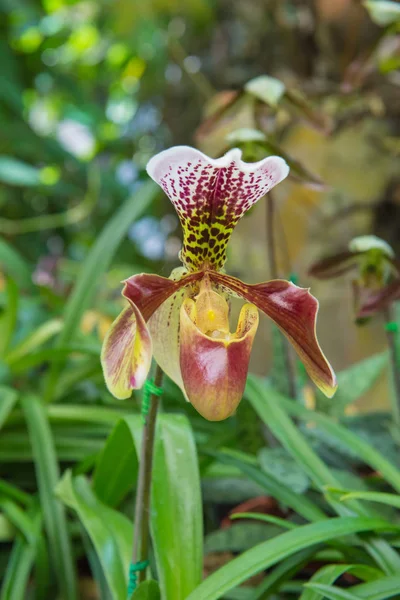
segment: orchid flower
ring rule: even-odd
[[[390,245],[385,241],[373,235],[365,235],[354,238],[349,244],[348,249],[330,257],[324,259],[314,264],[310,270],[310,275],[320,279],[331,279],[349,272],[355,273],[352,280],[355,310],[358,320],[371,316],[396,298],[396,294],[400,297],[400,263],[396,260],[394,252]]]
[[[204,418],[214,421],[223,420],[234,413],[243,395],[252,345],[259,321],[258,308],[271,318],[290,341],[302,360],[312,380],[329,398],[335,392],[336,382],[334,373],[318,344],[315,331],[318,302],[308,291],[284,280],[277,280],[251,285],[224,273],[227,244],[238,221],[256,202],[288,175],[289,168],[281,157],[272,156],[255,163],[243,163],[240,150],[234,149],[215,160],[190,147],[180,146],[159,153],[148,162],[147,171],[151,178],[159,184],[171,201],[179,217],[183,232],[183,244],[180,256],[183,266],[174,270],[169,279],[151,273],[134,275],[125,281],[122,293],[128,304],[114,322],[105,338],[102,351],[102,364],[108,390],[117,398],[124,399],[144,384],[150,367],[152,355],[163,370],[182,390],[185,396]],[[230,333],[228,296],[238,297],[244,300],[235,332]]]

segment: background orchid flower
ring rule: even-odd
[[[349,244],[348,249],[337,254],[321,260],[314,264],[309,272],[310,275],[320,279],[330,279],[352,271],[354,275],[352,282],[353,288],[355,311],[358,319],[368,316],[377,311],[372,307],[381,305],[385,298],[391,299],[396,290],[396,284],[391,281],[400,277],[400,265],[396,258],[393,250],[387,242],[373,235],[355,237]],[[388,293],[384,292],[387,287]],[[366,309],[362,310],[365,305]]]
[[[242,398],[252,345],[258,324],[258,308],[274,321],[295,348],[315,384],[328,396],[332,396],[336,388],[335,376],[318,343],[315,330],[318,302],[308,291],[284,280],[277,280],[251,285],[223,273],[228,242],[235,226],[248,209],[288,175],[289,168],[281,157],[272,156],[255,163],[243,163],[240,150],[234,149],[215,161],[193,148],[182,146],[169,149],[153,157],[147,165],[148,175],[162,187],[176,209],[183,231],[183,245],[179,256],[184,266],[174,270],[169,278],[146,274],[135,275],[126,280],[122,294],[129,304],[114,322],[105,339],[102,352],[102,363],[107,386],[113,395],[120,399],[130,397],[132,390],[142,387],[149,370],[152,355],[167,375],[180,386],[186,397],[203,416],[210,420],[222,420],[233,414]],[[230,331],[228,298],[231,294],[246,301],[241,310],[236,330]]]

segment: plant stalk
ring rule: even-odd
[[[384,317],[387,342],[389,350],[394,391],[394,397],[392,403],[392,408],[393,420],[396,425],[400,427],[400,351],[396,339],[396,331],[389,326],[393,323],[390,307],[384,310]]]
[[[277,279],[280,277],[277,262],[276,247],[274,231],[274,225],[275,207],[273,194],[270,191],[267,195],[267,240],[270,274],[273,279]],[[285,362],[288,376],[288,391],[291,398],[295,399],[297,396],[297,391],[295,367],[294,356],[293,358],[292,350],[287,339],[283,336],[283,346],[285,358]]]
[[[150,401],[149,411],[144,425],[142,437],[137,489],[135,505],[135,521],[132,560],[132,564],[136,564],[140,562],[148,559],[149,534],[150,498],[152,475],[152,471],[156,422],[159,400],[157,394],[151,394]],[[157,387],[161,386],[163,375],[161,368],[157,365],[154,378],[154,382]],[[139,585],[145,578],[145,570],[138,571],[137,580]]]

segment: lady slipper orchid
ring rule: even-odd
[[[394,251],[388,243],[373,235],[365,235],[354,238],[349,244],[348,249],[330,257],[321,260],[313,265],[309,272],[310,275],[320,279],[330,279],[351,271],[355,274],[352,280],[356,319],[361,322],[394,300],[399,293],[400,262],[395,258]]]
[[[277,280],[251,285],[223,273],[227,245],[234,228],[242,216],[261,198],[288,175],[289,168],[281,157],[272,156],[255,163],[243,163],[239,149],[231,150],[221,158],[213,160],[193,148],[181,146],[161,152],[149,161],[146,172],[160,185],[175,207],[183,229],[183,244],[180,256],[183,266],[174,270],[169,278],[148,274],[135,275],[126,280],[122,294],[129,303],[112,325],[104,341],[102,352],[102,363],[107,386],[114,396],[121,399],[130,397],[132,390],[142,387],[149,370],[152,355],[163,370],[182,390],[185,396],[205,419],[216,421],[225,419],[234,413],[243,395],[251,350],[259,319],[257,308],[269,315],[296,349],[311,378],[328,397],[332,396],[336,388],[335,375],[319,346],[315,331],[318,302],[308,291],[284,280]],[[236,329],[232,334],[229,323],[229,295],[242,298],[246,301],[241,310]]]

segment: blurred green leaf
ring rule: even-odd
[[[256,523],[243,522],[233,524],[229,527],[217,530],[209,534],[205,537],[204,548],[205,553],[222,552],[230,551],[231,552],[241,552],[248,549],[257,544],[276,536],[280,533],[281,529],[276,526],[260,522]]]
[[[333,583],[344,573],[352,573],[361,578],[364,579],[383,576],[381,571],[365,565],[356,565],[346,564],[332,565],[334,564],[321,567],[313,576],[310,580],[309,584],[320,584],[329,585]],[[300,598],[300,600],[320,600],[322,596],[317,590],[318,589],[307,585],[307,589],[305,589]],[[361,573],[365,576],[360,577]]]
[[[58,319],[49,319],[48,321],[41,325],[34,331],[7,353],[6,360],[7,364],[11,365],[13,363],[24,358],[24,356],[28,355],[46,342],[58,333],[62,327],[62,322]]]
[[[92,247],[81,269],[72,293],[65,306],[64,315],[64,326],[57,340],[56,347],[62,347],[68,344],[78,331],[83,313],[91,303],[100,284],[101,278],[108,268],[119,245],[134,221],[146,210],[158,192],[158,187],[152,182],[147,182],[125,202],[108,222]],[[46,399],[52,400],[55,389],[61,369],[61,363],[53,363],[47,382]]]
[[[0,429],[2,428],[8,417],[10,413],[14,407],[18,398],[17,393],[12,389],[4,386],[0,386]]]
[[[40,399],[32,395],[22,397],[21,401],[26,420],[35,463],[35,469],[45,525],[51,551],[51,557],[61,592],[66,600],[77,600],[76,578],[74,561],[68,532],[65,511],[63,507],[54,495],[54,490],[59,478],[59,471],[56,451],[52,434],[47,418],[43,404]]]
[[[383,600],[397,596],[400,588],[400,575],[395,576],[390,576],[377,579],[377,580],[355,586],[352,589],[358,598],[362,598],[366,600]]]
[[[119,600],[126,598],[128,568],[129,568],[132,543],[133,539],[133,528],[131,522],[122,514],[105,505],[95,496],[84,476],[72,477],[71,471],[67,471],[57,486],[56,492],[65,504],[76,511],[95,548],[107,582],[114,598]]]
[[[26,600],[27,596],[27,589],[29,578],[37,553],[37,545],[26,539],[23,535],[19,535],[14,543],[4,576],[2,583],[0,600]],[[42,519],[41,511],[36,507],[30,510],[27,517],[31,522],[35,532],[39,532]]]
[[[367,9],[372,20],[377,24],[381,26],[386,26],[400,21],[400,6],[398,2],[387,0],[367,0],[362,3]]]
[[[355,595],[349,591],[332,586],[327,585],[318,583],[309,583],[304,586],[318,592],[319,591],[325,597],[331,600],[359,600],[359,596]]]
[[[334,401],[330,401],[328,406],[325,397],[318,390],[317,395],[323,407],[327,407],[327,412],[334,415],[338,415],[343,414],[345,407],[358,399],[372,387],[388,364],[388,353],[383,351],[353,365],[345,370],[341,371],[337,374],[338,384],[338,389],[335,395]]]
[[[153,580],[149,580],[141,583],[131,596],[129,600],[160,600],[160,591],[159,586],[157,582]]]
[[[236,512],[230,515],[230,520],[245,519],[252,519],[261,521],[276,525],[285,529],[293,529],[298,526],[292,522],[273,515],[266,514],[260,513],[250,513],[252,512],[244,513],[239,513]]]
[[[299,467],[292,457],[288,453],[284,448],[265,448],[260,451],[258,456],[261,468],[266,472],[271,474],[279,481],[283,483],[293,490],[296,494],[302,494],[309,488],[309,478]]]
[[[6,273],[16,281],[20,287],[28,288],[32,286],[32,278],[31,269],[22,256],[9,244],[5,240],[0,238],[0,262],[2,269],[4,269]]]
[[[354,498],[367,501],[380,503],[395,507],[400,509],[400,496],[388,493],[377,492],[351,491],[346,491],[339,499],[344,502],[348,500],[354,499]]]
[[[0,156],[0,182],[12,185],[21,186],[35,186],[43,184],[40,176],[41,170],[21,161],[9,156]]]
[[[354,533],[366,531],[374,531],[387,528],[389,524],[381,520],[356,517],[339,517],[316,523],[306,525],[284,533],[247,551],[212,574],[189,595],[186,600],[218,600],[223,593],[236,586],[255,574],[277,563],[285,558],[313,545]]]
[[[14,336],[17,322],[18,312],[19,293],[18,288],[13,279],[9,278],[7,279],[6,292],[7,304],[0,318],[0,356],[5,356]]]

